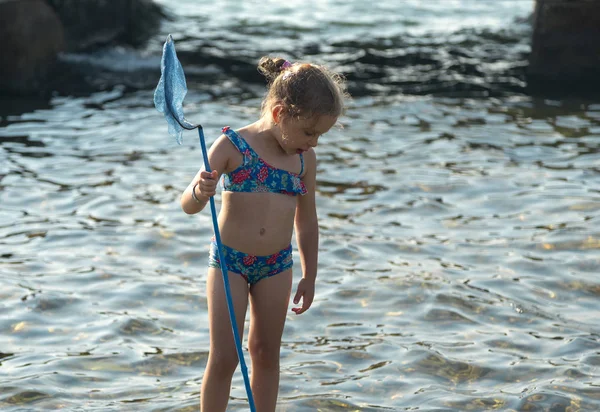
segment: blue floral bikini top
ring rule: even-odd
[[[301,169],[299,175],[285,170],[276,168],[265,162],[239,134],[227,126],[222,129],[223,132],[240,152],[243,156],[243,163],[238,168],[231,172],[223,175],[223,190],[234,192],[265,192],[280,193],[294,196],[298,194],[303,195],[308,193],[304,183],[300,178],[304,169],[304,164],[303,155],[300,153]]]

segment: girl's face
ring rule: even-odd
[[[275,118],[278,124],[279,133],[277,133],[277,140],[284,151],[289,154],[299,154],[309,150],[309,149],[317,146],[319,137],[328,132],[337,121],[337,117],[326,115],[317,116],[307,119],[302,118],[298,119],[281,116]]]

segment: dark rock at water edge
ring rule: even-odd
[[[600,90],[600,1],[594,0],[537,0],[534,15],[534,28],[532,40],[532,47],[527,75],[528,89],[532,94],[554,95],[599,96]]]
[[[141,46],[160,26],[161,20],[166,17],[161,7],[149,0],[46,0],[59,16],[65,30],[66,44],[67,51],[84,51],[114,43]]]
[[[85,51],[108,45],[126,44],[136,47],[141,45],[159,29],[160,23],[166,16],[161,7],[149,0],[0,0],[0,54],[3,60],[0,69],[0,94],[25,95],[45,95],[53,91],[58,82],[68,81],[69,70],[58,62],[58,53]],[[78,78],[73,78],[73,82],[79,82]]]
[[[52,70],[57,54],[65,49],[65,43],[63,27],[58,17],[51,7],[44,0],[0,0],[0,53],[2,60],[0,67],[0,93],[4,92],[18,94],[32,94],[43,88],[42,84]]]

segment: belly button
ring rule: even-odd
[[[263,228],[261,228],[260,230],[260,234],[262,237],[265,233],[267,231]]]

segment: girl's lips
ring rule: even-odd
[[[297,154],[301,154],[305,152],[305,150],[301,149],[297,149]]]

